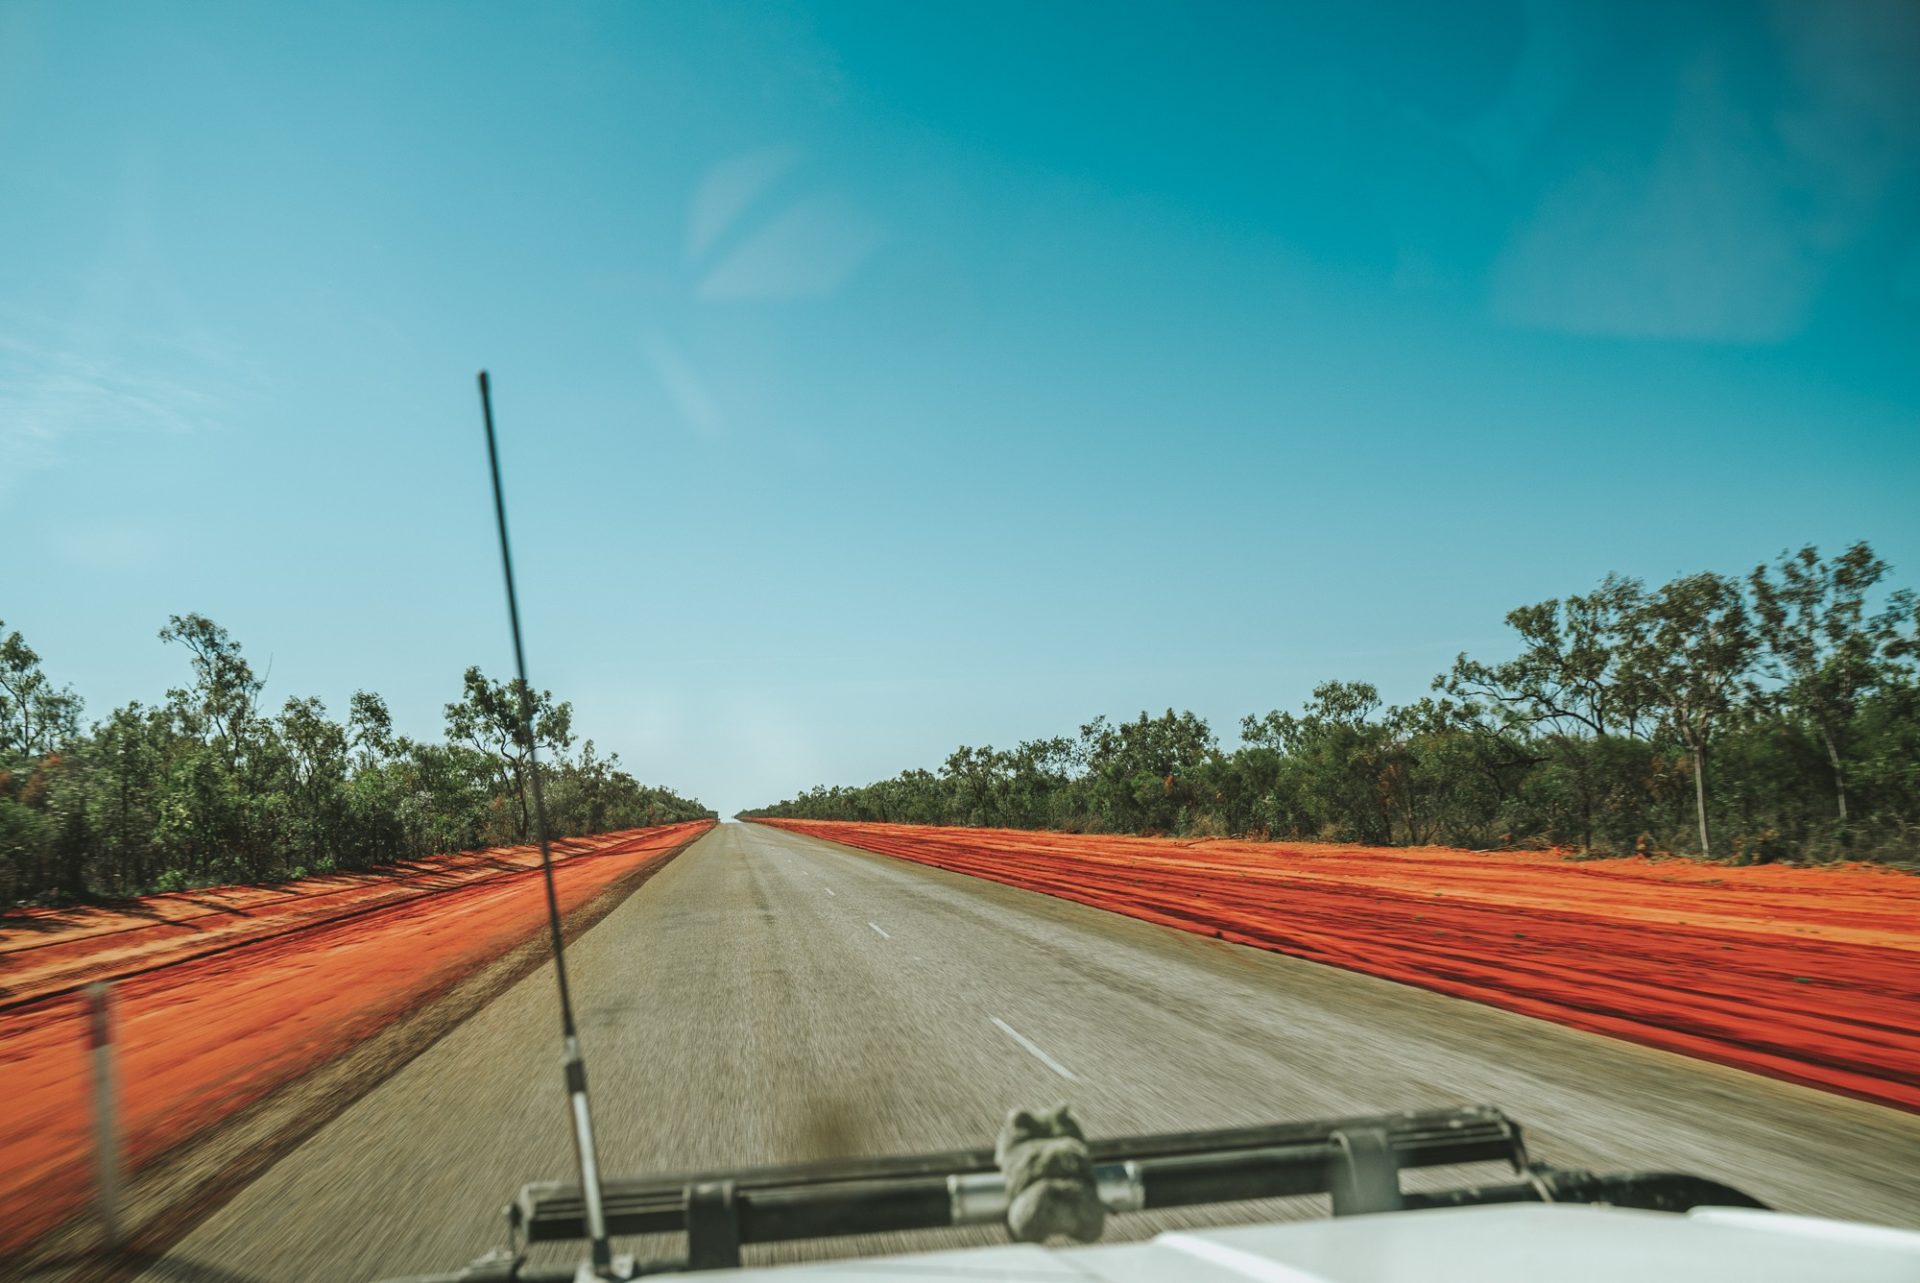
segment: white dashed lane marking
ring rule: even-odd
[[[1072,1082],[1080,1082],[1077,1076],[1050,1056],[1038,1046],[998,1017],[991,1017],[992,1023],[1029,1053],[1061,1077]]]

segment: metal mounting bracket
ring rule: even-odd
[[[697,1183],[687,1187],[685,1210],[689,1268],[696,1270],[728,1268],[738,1268],[741,1264],[741,1231],[734,1182],[730,1180]]]
[[[1399,1158],[1384,1127],[1334,1131],[1330,1138],[1336,1148],[1328,1183],[1334,1217],[1401,1210],[1404,1202],[1399,1183]]]

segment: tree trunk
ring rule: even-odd
[[[1841,825],[1845,826],[1849,819],[1847,794],[1845,787],[1842,762],[1832,735],[1822,727],[1822,739],[1827,752],[1833,775],[1838,804],[1838,814]]]
[[[1702,858],[1710,858],[1709,832],[1706,812],[1705,765],[1706,755],[1704,745],[1695,745],[1692,750],[1694,769],[1697,817]]]
[[[516,763],[513,774],[517,794],[519,814],[519,840],[524,843],[531,839],[530,822],[525,773],[526,769],[522,764]]]
[[[117,762],[118,812],[116,827],[116,837],[118,876],[124,879],[127,875],[129,839],[129,820],[128,781],[123,757]],[[143,863],[137,855],[132,857],[133,891],[137,894],[146,891]]]
[[[1594,788],[1592,761],[1583,757],[1578,775],[1578,785],[1581,813],[1582,851],[1591,851],[1593,846]]]

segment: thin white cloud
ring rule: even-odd
[[[706,276],[696,291],[703,298],[714,300],[785,299],[820,297],[836,291],[878,246],[881,239],[879,225],[851,200],[829,193],[804,199],[759,229]]]
[[[261,386],[263,379],[247,360],[243,348],[205,320],[175,261],[155,234],[150,215],[156,161],[136,152],[125,157],[108,227],[92,260],[65,271],[53,265],[28,294],[57,302],[37,307],[10,300],[0,304],[0,494],[30,473],[58,465],[79,439],[102,434],[183,433],[218,424],[230,406]]]
[[[731,158],[709,168],[694,191],[688,210],[685,252],[694,301],[707,302],[794,300],[824,297],[837,291],[870,256],[882,240],[881,226],[852,199],[828,191],[773,204],[769,216],[749,221],[748,215],[804,158],[799,149],[772,146]],[[640,350],[683,419],[699,433],[716,433],[727,427],[727,417],[710,384],[685,348],[667,330],[657,327],[640,335]]]
[[[19,480],[25,474],[57,464],[64,444],[78,434],[98,432],[186,432],[206,421],[217,409],[217,399],[204,391],[168,378],[132,369],[103,358],[47,348],[16,338],[0,335],[0,487]]]
[[[801,153],[795,148],[767,148],[719,162],[706,172],[695,192],[688,214],[686,256],[690,263],[701,257],[756,199],[801,161]]]
[[[1718,77],[1711,66],[1696,66],[1670,132],[1656,155],[1645,165],[1600,160],[1583,168],[1550,191],[1537,214],[1497,267],[1493,286],[1496,311],[1506,320],[1544,328],[1624,337],[1766,341],[1788,337],[1801,325],[1819,278],[1785,203],[1776,160],[1762,151],[1756,131],[1717,92]]]
[[[691,427],[704,433],[718,433],[726,427],[725,416],[709,388],[680,347],[663,331],[655,330],[642,337],[642,349],[679,412]]]
[[[1603,45],[1593,39],[1589,30],[1593,18],[1555,0],[1526,0],[1522,7],[1525,42],[1497,103],[1477,118],[1446,127],[1442,131],[1466,149],[1486,170],[1507,182],[1523,169],[1562,116],[1578,85],[1592,81],[1596,64],[1604,59]]]
[[[1641,152],[1624,145],[1603,150],[1551,186],[1494,268],[1491,301],[1496,314],[1513,323],[1570,332],[1624,337],[1766,343],[1799,333],[1841,255],[1870,237],[1888,211],[1889,197],[1920,170],[1920,81],[1910,71],[1920,60],[1920,10],[1904,4],[1826,6],[1786,3],[1775,9],[1776,51],[1788,75],[1777,88],[1758,90],[1731,46],[1698,49],[1680,73],[1672,114],[1656,145]]]

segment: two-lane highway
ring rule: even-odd
[[[756,826],[725,824],[703,838],[576,943],[569,953],[605,1167],[627,1173],[988,1144],[1007,1108],[1069,1100],[1092,1133],[1136,1132],[1485,1102],[1526,1122],[1538,1156],[1567,1165],[1688,1170],[1730,1181],[1788,1210],[1907,1224],[1920,1223],[1920,1119],[1366,977],[1195,936],[1059,900]],[[505,1238],[499,1208],[526,1179],[571,1177],[551,968],[527,978],[353,1106],[179,1243],[146,1277],[180,1280],[359,1279],[456,1267]],[[979,1232],[857,1244],[864,1251],[994,1237]],[[1109,1236],[1139,1236],[1176,1221],[1130,1216],[1110,1225]],[[753,1250],[751,1260],[849,1251],[844,1245]]]

